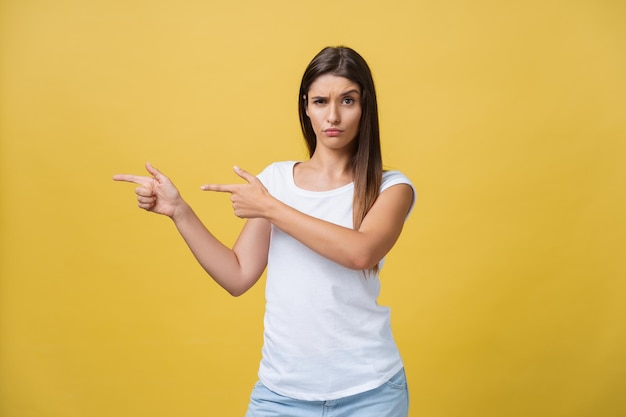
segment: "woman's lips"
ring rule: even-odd
[[[324,132],[327,136],[334,137],[339,136],[342,132],[342,130],[332,128],[334,129],[328,129],[324,130]]]

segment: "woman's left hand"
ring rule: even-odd
[[[235,165],[234,169],[235,173],[245,180],[248,183],[240,184],[207,184],[200,187],[205,191],[226,192],[231,194],[231,198],[234,213],[237,217],[244,218],[264,218],[273,198],[258,178]]]

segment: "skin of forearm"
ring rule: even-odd
[[[197,260],[204,269],[216,282],[233,296],[237,296],[242,294],[253,285],[260,276],[249,276],[242,267],[235,252],[223,244],[209,232],[192,209],[187,203],[181,203],[172,219],[182,237]]]
[[[391,187],[382,194],[371,209],[358,230],[337,225],[305,214],[296,210],[273,198],[265,207],[265,217],[276,226],[317,253],[339,264],[351,269],[360,270],[369,269],[377,265],[393,246],[401,233],[405,219],[413,199],[413,191],[408,185],[402,184]]]
[[[341,265],[351,269],[362,270],[373,268],[387,252],[375,247],[363,232],[337,225],[302,213],[277,200],[269,208],[267,218],[276,226],[317,253]]]

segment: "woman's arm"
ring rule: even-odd
[[[256,283],[266,267],[268,255],[270,231],[270,223],[264,219],[248,219],[232,249],[228,248],[212,235],[189,206],[185,204],[176,217],[172,217],[178,230],[197,260],[204,269],[217,283],[234,296],[242,295]]]
[[[216,282],[234,296],[241,295],[254,285],[262,274],[267,263],[270,231],[270,223],[264,219],[251,219],[246,222],[233,248],[228,248],[212,235],[185,201],[171,181],[150,164],[145,165],[151,177],[121,174],[113,176],[113,180],[131,182],[140,185],[135,189],[139,207],[149,211],[168,216],[172,219],[181,235],[202,267]]]
[[[344,227],[306,215],[282,203],[272,204],[268,210],[268,220],[285,232],[321,255],[351,269],[362,270],[369,269],[377,265],[393,246],[400,235],[413,198],[413,189],[406,184],[399,184],[389,188],[380,194],[376,201],[364,219],[358,230]]]
[[[205,190],[231,193],[231,198],[236,216],[244,218],[261,218],[265,219],[313,250],[323,256],[351,269],[362,270],[374,267],[389,251],[398,239],[414,197],[412,188],[406,184],[395,185],[382,192],[364,219],[358,230],[344,227],[307,215],[292,208],[272,197],[257,178],[239,168],[235,168],[236,173],[246,180],[248,184],[222,185],[206,185],[201,188]]]

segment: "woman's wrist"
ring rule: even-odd
[[[193,213],[192,209],[191,208],[185,201],[181,199],[180,203],[178,204],[174,210],[172,215],[170,216],[172,220],[176,223],[182,221],[186,218],[191,214]]]

